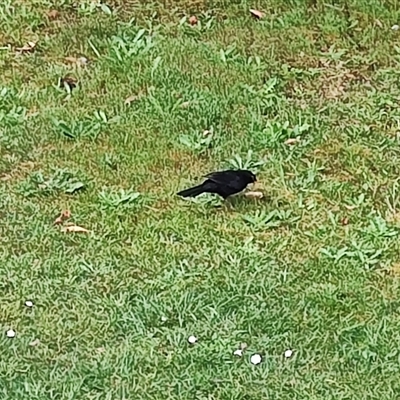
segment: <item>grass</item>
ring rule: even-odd
[[[271,0],[267,2],[177,1],[114,1],[97,5],[87,1],[7,1],[0,4],[0,177],[0,243],[0,325],[4,332],[11,328],[18,332],[15,338],[0,337],[0,391],[2,399],[319,399],[394,399],[399,391],[400,324],[399,195],[399,32],[390,28],[400,20],[400,10],[395,2],[371,0],[336,2]],[[250,168],[258,172],[258,190],[265,192],[262,201],[237,197],[230,208],[209,196],[191,203],[175,196],[176,191],[196,182],[207,172],[231,166]],[[68,223],[88,229],[88,233],[63,232]],[[249,8],[260,8],[266,15],[261,21],[251,17]],[[255,367],[248,360],[255,352],[263,354],[263,362]],[[69,220],[53,225],[62,210],[71,210]],[[248,345],[242,359],[232,355],[242,342]],[[186,342],[191,334],[200,338],[194,347]],[[293,357],[285,360],[282,353],[293,348]],[[33,49],[17,50],[30,42],[36,43]],[[26,299],[34,300],[33,309],[23,306]],[[189,24],[189,17],[196,14],[199,24]]]

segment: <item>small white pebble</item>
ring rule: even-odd
[[[192,334],[188,339],[188,341],[190,344],[194,344],[198,341],[197,337],[193,336]]]
[[[234,351],[233,354],[234,355],[238,357],[242,357],[243,353],[242,349],[238,349]]]
[[[166,316],[162,316],[161,319],[162,322],[166,322],[168,319]]]
[[[12,329],[10,329],[6,332],[6,336],[9,338],[14,338],[16,336],[16,332]]]
[[[250,359],[250,362],[255,365],[257,365],[261,363],[262,359],[261,355],[259,354],[253,354]]]
[[[399,28],[399,25],[395,24],[396,25],[393,25],[391,29],[395,31],[399,30],[400,26]]]
[[[32,301],[28,300],[25,301],[25,306],[30,308],[34,306],[32,305],[34,305]]]
[[[286,350],[284,354],[285,358],[289,358],[293,355],[293,351],[289,349],[287,350]]]

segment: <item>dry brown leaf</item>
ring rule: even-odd
[[[88,232],[90,231],[85,228],[75,225],[70,225],[62,228],[61,231],[65,233],[90,233]]]
[[[36,42],[30,41],[22,47],[17,48],[16,50],[22,53],[31,52],[34,50],[37,44]]]
[[[65,61],[71,64],[74,64],[80,67],[88,64],[88,59],[85,57],[65,57]]]
[[[64,219],[69,219],[71,217],[71,213],[70,210],[63,210],[61,214]]]
[[[34,339],[31,343],[30,341],[29,345],[34,347],[35,346],[39,345],[40,344],[40,340],[36,338],[37,339]]]
[[[299,142],[300,140],[297,138],[291,138],[287,139],[284,143],[287,145],[293,145]]]
[[[250,13],[255,17],[259,19],[261,19],[265,17],[265,14],[262,12],[258,10],[254,9],[250,9]]]
[[[129,97],[125,99],[124,103],[127,105],[128,105],[133,102],[139,99],[139,96],[137,95],[133,95],[129,96]]]
[[[189,21],[190,25],[192,25],[192,26],[197,24],[198,22],[198,20],[196,16],[191,16],[188,21]]]
[[[57,218],[55,219],[54,224],[58,225],[59,224],[63,223],[64,221],[69,219],[71,217],[71,213],[70,210],[63,210]]]
[[[78,82],[76,78],[69,76],[65,76],[67,77],[61,78],[60,83],[60,88],[64,88],[66,84],[67,85],[71,91],[77,86],[77,82]]]
[[[343,226],[345,226],[349,224],[349,218],[345,217],[340,220],[342,221],[340,221]]]
[[[246,197],[256,199],[260,199],[264,197],[263,193],[258,191],[248,191],[250,192],[246,192],[245,195]]]
[[[66,62],[73,64],[76,64],[77,62],[77,58],[75,57],[68,57],[70,56],[64,58]]]
[[[186,102],[181,103],[180,107],[183,108],[188,108],[191,104],[191,102],[190,101],[186,101]]]
[[[54,10],[51,10],[46,13],[47,17],[51,19],[55,19],[59,16],[59,12],[58,11],[53,9]]]
[[[382,23],[379,19],[375,19],[375,21],[374,21],[376,25],[380,28],[383,28],[383,24]]]

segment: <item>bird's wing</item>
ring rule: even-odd
[[[221,171],[213,172],[204,176],[208,178],[208,179],[218,184],[227,186],[231,186],[235,187],[234,183],[238,180],[238,175],[237,177],[236,171],[230,170],[226,170],[228,171]]]

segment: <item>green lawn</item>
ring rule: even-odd
[[[0,1],[0,330],[0,400],[87,399],[111,400],[150,399],[280,399],[396,399],[400,392],[400,183],[400,30],[391,28],[400,21],[400,8],[395,1],[362,0],[174,1],[112,1],[99,6],[90,1],[8,0]],[[238,196],[227,205],[209,194],[188,202],[174,193],[198,182],[205,173],[230,167],[245,167],[257,172],[262,200]],[[262,353],[263,362],[256,366],[249,362],[252,354]],[[63,210],[70,210],[71,218],[53,224]],[[65,232],[72,225],[88,229],[87,233]],[[244,343],[248,344],[242,358],[232,354]],[[266,14],[259,20],[250,15],[250,7]],[[187,344],[190,334],[199,338],[195,345]],[[16,330],[15,338],[5,336],[8,329]],[[293,349],[293,356],[285,360],[284,351]],[[192,26],[188,17],[195,15],[199,22]],[[33,309],[24,305],[26,299],[34,302]]]

